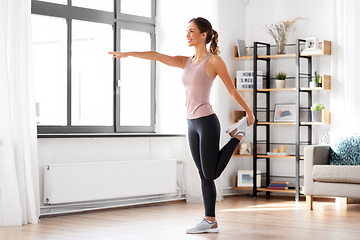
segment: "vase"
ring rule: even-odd
[[[312,113],[312,122],[322,122],[322,111],[311,111]]]
[[[285,54],[285,50],[286,42],[282,41],[278,41],[277,44],[277,54]]]
[[[275,80],[276,88],[285,88],[286,82],[285,80]]]

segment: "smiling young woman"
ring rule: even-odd
[[[185,88],[188,128],[188,135],[190,150],[200,176],[205,210],[205,217],[199,224],[192,228],[185,230],[189,233],[218,232],[219,230],[215,214],[216,192],[214,180],[218,178],[226,167],[235,149],[244,135],[246,128],[254,123],[255,119],[252,111],[235,88],[233,84],[225,63],[219,55],[220,53],[218,46],[218,34],[212,27],[210,22],[204,18],[198,17],[190,20],[188,24],[186,37],[188,41],[188,46],[195,48],[195,54],[189,57],[183,56],[170,56],[153,51],[145,52],[109,52],[113,57],[118,59],[128,57],[134,57],[162,62],[167,65],[184,69],[182,78],[182,82]],[[230,134],[231,138],[219,151],[220,131],[220,123],[210,103],[210,94],[213,83],[216,76],[220,77],[228,91],[247,113],[247,117],[230,127],[225,131]],[[210,42],[209,50],[207,50],[207,46]]]

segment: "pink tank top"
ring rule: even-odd
[[[210,103],[210,97],[211,89],[213,84],[213,80],[206,74],[205,67],[208,60],[213,54],[208,53],[200,62],[196,64],[192,64],[191,61],[193,57],[189,57],[186,61],[182,78],[182,82],[185,88],[185,92],[186,100],[185,105],[187,109],[187,119],[194,119],[210,115],[214,113],[212,106]]]

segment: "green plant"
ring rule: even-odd
[[[278,72],[276,75],[276,79],[281,80],[285,80],[287,75],[286,73],[282,72]]]
[[[325,109],[325,108],[324,104],[317,102],[318,103],[314,103],[311,108],[312,111],[321,111]]]
[[[320,77],[315,70],[315,77],[314,81],[315,83],[319,83],[321,81],[319,79]]]

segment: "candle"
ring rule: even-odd
[[[286,153],[286,146],[284,145],[280,145],[280,153]]]

